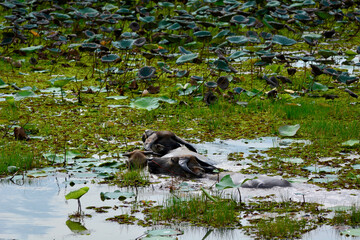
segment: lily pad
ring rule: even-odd
[[[129,97],[127,96],[110,96],[105,98],[107,99],[122,100],[126,99]]]
[[[110,199],[114,199],[125,200],[126,198],[130,198],[134,196],[135,196],[135,194],[131,192],[121,192],[120,190],[116,190],[113,192],[102,192],[100,193],[100,197],[102,201]]]
[[[352,146],[360,144],[360,141],[358,140],[352,139],[347,141],[342,143],[341,145],[344,146],[352,147]]]
[[[282,136],[286,136],[290,137],[295,135],[299,129],[300,128],[300,124],[295,124],[297,125],[287,125],[279,127],[279,134]]]
[[[341,234],[346,235],[348,235],[356,237],[360,237],[360,228],[356,228],[358,229],[351,229],[341,232]]]
[[[300,158],[281,158],[280,160],[284,162],[292,163],[296,164],[300,164],[304,162],[304,160]]]
[[[159,107],[159,102],[157,98],[147,97],[142,97],[144,98],[139,98],[131,102],[130,105],[131,108],[144,109],[150,111]]]
[[[339,171],[339,168],[335,168],[328,166],[315,166],[312,165],[308,166],[301,168],[310,172],[317,173],[324,172],[328,173],[335,172]]]
[[[149,236],[167,236],[180,235],[184,233],[178,230],[168,229],[160,229],[156,230],[150,230],[145,233]]]
[[[61,87],[63,87],[71,81],[76,80],[76,78],[74,77],[55,77],[57,78],[50,79],[49,82],[52,86],[57,87],[63,88]]]

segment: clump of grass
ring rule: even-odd
[[[290,218],[287,214],[285,217],[278,217],[272,220],[266,220],[262,219],[254,226],[257,230],[256,234],[260,236],[265,239],[276,239],[274,238],[282,239],[286,238],[287,239],[291,239],[299,237],[303,233],[309,230],[308,224],[305,219],[298,220]]]
[[[336,211],[335,214],[334,218],[330,221],[334,224],[337,225],[359,225],[360,223],[360,207],[353,205],[349,211]]]
[[[40,165],[39,160],[36,159],[34,155],[33,151],[26,146],[21,143],[15,142],[14,142],[1,147],[0,154],[0,175],[4,175],[8,174],[8,167],[10,166],[14,166],[18,168],[20,170],[24,170],[24,171],[32,168],[37,167]]]
[[[238,225],[238,215],[239,215],[237,203],[231,200],[225,199],[215,202],[208,200],[205,196],[189,196],[183,199],[172,197],[168,199],[164,202],[163,206],[154,208],[153,207],[151,216],[154,221],[174,221],[172,220],[184,221],[192,223],[196,225],[218,227],[229,227],[233,226]]]
[[[123,186],[136,186],[134,187],[141,186],[145,186],[149,184],[149,177],[140,170],[128,170],[130,171],[126,171],[119,174],[118,183],[118,185]]]

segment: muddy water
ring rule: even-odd
[[[155,176],[151,176],[151,180],[161,182],[139,190],[136,197],[129,198],[122,202],[118,200],[111,200],[101,201],[99,192],[112,192],[119,188],[115,186],[102,185],[95,183],[91,183],[92,178],[78,178],[87,180],[87,184],[79,183],[72,187],[68,185],[70,179],[68,174],[51,171],[48,176],[34,179],[17,177],[13,182],[4,179],[0,183],[0,239],[135,239],[143,235],[148,230],[156,228],[164,228],[163,226],[151,227],[143,227],[135,225],[121,225],[117,223],[106,221],[108,217],[129,213],[135,201],[148,200],[156,201],[160,204],[170,194],[166,186],[169,180],[163,180]],[[292,188],[276,188],[264,190],[256,189],[240,189],[245,201],[251,201],[252,196],[264,196],[275,193],[274,200],[279,201],[290,198],[294,201],[300,201],[304,200],[322,203],[327,207],[342,205],[350,206],[358,201],[358,191],[350,190],[335,191],[329,192],[313,185],[302,183],[294,183]],[[218,140],[212,143],[197,144],[199,151],[206,154],[220,166],[230,169],[235,167],[234,162],[226,161],[228,153],[237,152],[243,152],[245,157],[254,149],[262,150],[274,146],[286,147],[289,140],[279,140],[275,138],[263,138],[255,140],[222,141]],[[232,230],[210,229],[189,226],[185,224],[171,226],[175,229],[181,229],[184,233],[177,239],[202,239],[207,235],[206,239],[253,239],[252,237],[245,235],[243,231],[238,229]],[[88,186],[91,190],[81,198],[83,210],[93,216],[83,218],[80,222],[87,230],[80,233],[73,232],[66,224],[69,215],[77,211],[77,200],[65,200],[65,194],[84,186]],[[329,226],[323,226],[304,235],[302,239],[351,239],[340,235],[341,231]],[[99,207],[108,206],[112,207],[108,213],[97,213],[93,210],[85,208],[89,206]],[[198,182],[186,181],[189,185],[195,188],[201,185],[213,185],[212,181]],[[141,219],[143,214],[137,213],[136,217]],[[125,191],[136,191],[133,189],[119,189]]]

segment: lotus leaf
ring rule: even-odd
[[[303,34],[302,37],[303,38],[316,39],[317,40],[323,37],[322,36],[321,34],[309,33],[307,34]]]
[[[211,32],[207,31],[197,31],[199,32],[195,32],[194,35],[195,36],[198,38],[210,38],[212,37]]]
[[[256,6],[256,1],[249,1],[247,2],[246,2],[242,5],[240,9],[243,10],[249,8],[257,7]]]
[[[185,49],[184,47],[180,46],[178,48],[181,53],[184,54],[192,54],[192,52]]]
[[[27,52],[35,52],[35,51],[43,49],[43,46],[41,45],[37,45],[39,46],[33,46],[24,48],[20,48],[20,51]]]
[[[223,190],[229,188],[237,188],[241,187],[241,184],[238,185],[234,184],[232,179],[230,175],[227,175],[223,177],[220,181],[220,182],[215,185],[218,190]]]
[[[150,111],[159,107],[159,100],[158,98],[146,97],[142,97],[144,98],[139,98],[131,102],[130,105],[131,108],[144,109]]]
[[[82,45],[81,43],[81,48],[87,51],[94,51],[99,48],[100,48],[100,45],[95,43],[83,43]]]
[[[132,49],[132,48],[134,41],[133,39],[124,39],[119,41],[114,41],[113,40],[112,45],[115,47],[119,49],[125,50],[129,50]]]
[[[360,228],[356,228],[358,229],[350,229],[342,232],[340,233],[346,236],[348,235],[356,237],[360,237]]]
[[[281,158],[280,160],[284,162],[298,164],[300,164],[304,162],[304,160],[300,158]]]
[[[270,8],[274,8],[279,6],[282,4],[278,1],[272,1],[268,2],[265,6],[265,7]]]
[[[336,51],[324,49],[320,49],[318,50],[318,54],[319,54],[325,58],[329,58],[328,57],[339,55],[338,54]]]
[[[315,83],[312,83],[310,89],[314,91],[316,90],[327,91],[328,89],[328,87],[327,86],[317,82],[313,82]]]
[[[171,8],[176,6],[172,3],[170,2],[169,2],[160,2],[157,4],[161,7],[166,7]]]
[[[10,85],[7,85],[0,77],[0,89],[2,88],[6,88]]]
[[[228,63],[223,60],[217,60],[213,62],[214,67],[218,70],[220,71],[231,72],[230,68],[229,67]]]
[[[244,56],[248,54],[247,53],[242,51],[238,51],[233,53],[228,57],[231,59],[236,59]]]
[[[233,91],[235,92],[233,93],[240,94],[245,91],[243,88],[239,87],[235,87]]]
[[[186,76],[186,74],[187,76],[189,72],[186,70],[181,70],[183,71],[179,71],[176,73],[176,77],[181,78]]]
[[[176,239],[172,237],[156,236],[148,236],[150,237],[146,236],[148,237],[141,238],[141,240],[174,240]]]
[[[228,88],[229,84],[229,80],[228,77],[224,76],[222,76],[217,79],[217,83],[220,88],[224,90]]]
[[[172,31],[181,29],[182,27],[179,23],[175,23],[167,27],[167,29]]]
[[[198,54],[196,53],[194,54],[186,54],[181,56],[176,60],[176,64],[178,64],[178,65],[186,63],[191,61],[197,58],[198,56]]]
[[[284,46],[290,46],[296,44],[294,43],[298,43],[294,40],[281,35],[274,35],[272,41],[274,43]]]
[[[120,190],[116,190],[113,192],[102,192],[100,193],[100,197],[102,201],[106,200],[113,199],[125,200],[126,198],[130,198],[134,196],[135,196],[135,194],[131,192],[121,192]]]
[[[102,62],[104,63],[108,63],[116,61],[120,58],[118,55],[114,54],[110,54],[103,56],[101,59]]]
[[[167,236],[180,235],[184,233],[178,230],[168,229],[159,229],[157,230],[148,230],[146,233],[147,235],[152,237],[153,236]]]
[[[230,32],[231,31],[226,29],[221,31],[212,38],[214,39],[221,38],[227,36]]]
[[[107,99],[122,100],[126,99],[129,97],[127,96],[110,96],[105,98]]]
[[[208,81],[210,82],[206,82],[205,85],[206,87],[211,88],[216,88],[217,87],[217,83],[212,81]]]
[[[226,40],[231,43],[234,44],[244,44],[248,42],[250,40],[247,37],[243,36],[229,36],[231,37],[227,37]]]
[[[139,69],[138,74],[139,78],[144,79],[146,79],[153,78],[156,71],[157,70],[153,67],[146,66]]]
[[[166,102],[172,104],[176,103],[178,101],[169,98],[165,96],[161,96],[161,97],[156,98],[160,101]]]
[[[139,38],[134,41],[133,44],[134,45],[138,47],[142,47],[146,42],[146,38],[142,37],[143,38]]]
[[[294,19],[296,19],[300,21],[308,21],[312,20],[311,17],[307,14],[295,14],[294,17]]]
[[[67,14],[65,14],[54,12],[50,14],[55,17],[57,19],[62,20],[71,19],[71,17]]]
[[[61,87],[63,87],[71,81],[76,80],[76,78],[74,77],[55,77],[57,78],[50,79],[49,82],[52,86],[57,87],[63,88]]]
[[[153,16],[148,16],[144,17],[139,17],[139,20],[145,23],[150,23],[155,21],[155,17]]]
[[[249,19],[242,15],[235,15],[237,16],[233,16],[231,20],[231,22],[237,23],[240,24],[245,24],[248,20]]]
[[[18,167],[14,166],[8,166],[7,169],[8,173],[13,174],[17,172],[18,171]]]
[[[29,90],[24,90],[26,91],[21,91],[17,93],[16,92],[15,99],[16,100],[20,100],[24,98],[31,97],[35,97],[37,96],[33,91]]]
[[[85,15],[95,15],[100,13],[95,9],[88,7],[86,7],[82,9],[78,9],[78,13],[79,12]]]
[[[289,136],[287,137],[294,136],[296,134],[300,127],[300,124],[295,124],[297,125],[287,125],[279,127],[279,132],[281,136]]]
[[[360,141],[358,140],[352,139],[347,141],[342,143],[341,145],[344,146],[349,146],[350,147],[360,144]]]
[[[107,11],[111,11],[118,8],[118,7],[112,4],[107,4],[101,8],[103,9],[101,10]]]
[[[73,199],[78,199],[80,198],[89,191],[89,187],[85,187],[81,188],[77,190],[73,191],[69,193],[65,196],[66,200]]]

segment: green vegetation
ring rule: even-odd
[[[84,173],[102,179],[101,183],[116,184],[120,187],[142,187],[150,184],[148,176],[139,171],[127,171],[119,162],[121,153],[141,148],[140,138],[145,129],[169,130],[192,142],[274,136],[308,140],[312,143],[294,143],[286,148],[275,147],[262,152],[255,150],[247,159],[254,163],[243,169],[241,173],[279,175],[285,178],[301,178],[330,190],[337,188],[360,189],[359,160],[348,155],[360,154],[360,121],[359,94],[360,18],[359,1],[261,1],[234,1],[196,0],[167,2],[147,1],[54,1],[19,1],[0,2],[0,175],[5,176],[37,167],[64,166],[64,170],[75,177]],[[163,206],[149,206],[147,213],[159,223],[170,222],[174,219],[200,225],[219,227],[237,227],[240,210],[250,213],[255,211],[285,213],[285,217],[258,221],[255,227],[259,236],[265,238],[295,238],[313,226],[286,213],[305,211],[319,213],[316,204],[270,201],[240,204],[232,200],[215,198],[211,201],[203,196],[190,196],[184,199],[172,198],[165,201]],[[357,208],[350,212],[337,212],[333,220],[336,225],[342,221],[350,225],[360,224],[359,212]],[[123,224],[152,225],[126,213],[110,219]],[[23,127],[30,141],[17,141],[13,133],[15,127]],[[239,161],[246,160],[242,153],[233,153],[228,160]],[[98,167],[99,159],[113,161]],[[68,222],[72,229],[85,227]],[[301,161],[282,161],[286,158],[297,158]],[[223,188],[238,186],[230,183]]]
[[[138,187],[145,186],[150,184],[149,178],[150,177],[143,172],[145,171],[137,170],[128,170],[130,171],[119,172],[114,180],[112,180],[109,182],[117,184],[118,186],[125,187],[131,187],[129,186]]]
[[[198,196],[188,196],[180,199],[176,197],[172,197],[166,200],[161,208],[154,208],[151,212],[151,218],[155,222],[171,222],[175,220],[181,222],[186,221],[198,226],[229,227],[239,225],[238,219],[239,211],[240,210],[235,201],[225,199],[215,202],[208,200],[204,195]]]
[[[267,220],[263,219],[259,220],[255,226],[256,230],[256,235],[260,236],[263,239],[291,239],[298,238],[305,232],[309,230],[309,224],[306,219],[297,220],[287,215],[285,216],[280,216],[274,219]]]
[[[332,218],[331,223],[337,225],[345,225],[358,226],[360,223],[360,210],[359,206],[353,206],[347,211],[340,211],[342,210],[335,211],[335,216]]]
[[[36,158],[34,156],[33,150],[26,145],[20,142],[11,142],[3,146],[0,151],[0,175],[4,175],[17,172],[10,171],[9,167],[14,167],[22,171],[32,169],[30,168],[41,166],[39,160]]]

